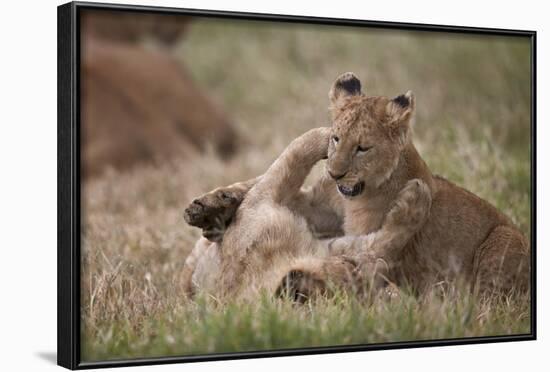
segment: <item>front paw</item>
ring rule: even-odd
[[[232,190],[228,188],[219,188],[196,199],[184,210],[184,218],[187,223],[192,226],[198,227],[205,230],[209,230],[213,228],[218,228],[229,223],[238,207],[242,201],[243,197],[242,192]]]
[[[386,218],[386,225],[393,227],[406,227],[412,229],[419,229],[424,224],[428,217],[432,201],[431,191],[426,183],[419,179],[411,179],[399,193],[391,209]]]

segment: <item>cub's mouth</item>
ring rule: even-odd
[[[357,183],[352,187],[348,187],[341,185],[337,185],[338,191],[343,195],[346,197],[354,197],[360,195],[363,191],[365,183],[362,181]]]

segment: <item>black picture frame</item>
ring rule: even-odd
[[[268,14],[261,14],[148,6],[72,2],[58,6],[58,216],[58,270],[57,359],[59,365],[71,369],[144,365],[297,355],[437,346],[532,340],[536,339],[536,130],[536,31],[405,23]],[[531,333],[511,336],[495,336],[442,340],[435,340],[358,345],[215,354],[192,356],[148,358],[91,362],[80,362],[80,241],[81,209],[80,201],[81,187],[80,160],[80,12],[86,9],[96,9],[188,15],[206,17],[269,21],[392,29],[506,36],[522,36],[530,39],[531,45],[531,217],[532,224],[531,233]]]

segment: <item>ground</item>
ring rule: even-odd
[[[219,306],[213,299],[184,300],[178,282],[180,270],[200,231],[185,224],[181,212],[192,198],[214,187],[261,174],[293,138],[312,127],[329,125],[327,94],[331,83],[342,72],[353,71],[360,77],[368,94],[393,96],[413,90],[418,104],[413,140],[432,171],[438,173],[493,203],[513,220],[526,234],[530,234],[530,77],[529,40],[521,38],[396,31],[280,24],[273,26],[250,21],[238,23],[218,20],[195,22],[174,53],[191,71],[194,77],[231,116],[247,140],[239,154],[227,162],[217,158],[211,150],[198,162],[179,161],[138,167],[123,173],[112,171],[83,185],[82,252],[82,358],[86,361],[125,358],[336,345],[526,333],[530,331],[530,303],[527,297],[478,302],[461,289],[438,287],[421,299],[407,293],[391,300],[378,298],[366,303],[343,295],[301,307],[267,298],[254,305]],[[312,178],[323,170],[320,164]]]

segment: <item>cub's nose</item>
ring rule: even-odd
[[[347,173],[348,172],[345,172],[341,174],[335,174],[329,170],[328,172],[331,177],[335,180],[338,180],[343,178]]]

